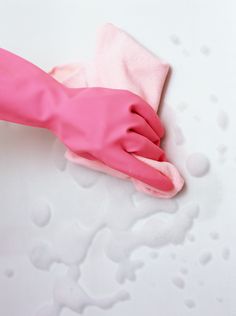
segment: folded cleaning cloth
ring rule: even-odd
[[[72,88],[85,87],[102,87],[128,90],[140,96],[157,111],[160,101],[162,91],[167,75],[170,66],[151,53],[125,32],[109,23],[103,26],[98,32],[95,56],[93,61],[86,63],[85,62],[54,67],[50,72],[53,77],[65,85]],[[173,190],[165,192],[152,187],[138,180],[131,178],[138,191],[141,191],[153,196],[164,198],[169,198],[173,196],[183,188],[184,181],[175,166],[166,161],[158,161],[138,156],[135,156],[139,159],[160,171],[171,179],[173,184]],[[71,161],[121,178],[128,178],[128,176],[105,165],[97,161],[88,160],[75,154],[67,149],[66,158]]]

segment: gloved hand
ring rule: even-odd
[[[46,73],[29,62],[5,50],[0,49],[0,119],[21,124],[45,128],[51,131],[73,152],[88,159],[101,161],[110,167],[163,191],[171,190],[173,185],[170,179],[162,173],[134,157],[131,153],[144,157],[161,161],[165,160],[164,152],[159,148],[160,138],[164,135],[164,130],[155,112],[146,102],[136,95],[126,90],[99,88],[69,88],[62,85]]]

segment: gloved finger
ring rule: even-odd
[[[136,132],[138,134],[142,135],[154,143],[158,143],[160,142],[160,138],[158,134],[154,131],[146,121],[146,120],[139,115],[134,113],[134,122],[131,126],[130,131]]]
[[[159,136],[161,139],[164,135],[165,131],[160,119],[159,118],[157,114],[152,108],[151,106],[143,101],[144,102],[138,102],[133,104],[131,108],[132,112],[134,112],[138,114],[144,118],[148,123],[151,127]]]
[[[127,152],[136,154],[143,157],[159,161],[164,161],[165,159],[165,154],[163,150],[158,146],[145,137],[139,134],[132,132],[128,135],[128,136],[123,145],[124,148]]]
[[[163,191],[169,191],[173,189],[173,184],[171,180],[165,175],[158,170],[139,160],[131,154],[127,153],[124,149],[117,148],[116,150],[114,149],[108,153],[106,153],[106,156],[100,157],[100,160],[110,167],[119,171],[131,177],[141,181],[153,187]]]

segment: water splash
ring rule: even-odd
[[[66,307],[77,313],[83,313],[86,308],[90,306],[94,306],[98,307],[102,309],[108,309],[112,307],[119,302],[127,300],[130,298],[129,294],[125,291],[122,290],[108,296],[101,297],[97,298],[90,295],[81,287],[79,283],[71,279],[67,278],[63,278],[59,280],[58,279],[54,287],[54,291],[53,296],[56,306],[60,306],[61,308]]]
[[[134,275],[140,263],[135,263],[130,260],[130,257],[133,252],[139,248],[144,246],[155,249],[170,244],[177,244],[183,242],[187,232],[192,226],[194,218],[196,218],[198,214],[198,207],[195,203],[187,205],[177,212],[175,216],[165,219],[155,216],[149,218],[145,221],[135,230],[135,225],[132,230],[122,231],[111,231],[111,236],[105,249],[107,256],[113,261],[119,265],[118,272],[119,270],[117,281],[123,280],[130,279],[130,275]]]

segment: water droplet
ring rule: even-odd
[[[180,112],[183,112],[187,109],[188,105],[186,102],[182,102],[178,104],[177,107]]]
[[[190,299],[185,299],[184,302],[186,306],[187,307],[191,309],[195,307],[195,303],[194,300]]]
[[[185,57],[189,57],[190,56],[190,52],[186,49],[183,49],[182,52]]]
[[[214,240],[218,240],[219,238],[219,233],[215,231],[213,231],[209,233],[210,237]]]
[[[183,289],[185,287],[185,283],[184,279],[178,276],[176,276],[172,278],[172,283],[177,287],[180,289]]]
[[[203,55],[208,56],[210,55],[210,48],[208,46],[204,45],[200,47],[200,50]]]
[[[181,269],[180,267],[180,271],[183,275],[187,275],[188,273],[188,269],[186,267],[182,267]]]
[[[201,153],[194,153],[190,155],[189,156],[186,161],[186,165],[187,169],[192,176],[197,177],[201,177],[203,176],[209,171],[210,165],[209,161],[207,157]]]
[[[14,275],[14,270],[10,268],[8,268],[4,271],[4,275],[8,278],[12,278]]]
[[[211,252],[207,251],[205,251],[200,255],[199,260],[199,262],[203,265],[205,265],[209,263],[212,259],[212,255]]]
[[[157,259],[159,257],[159,253],[157,252],[151,252],[150,254],[150,258],[155,259]]]
[[[185,142],[185,138],[182,131],[180,127],[176,125],[175,127],[174,125],[174,134],[175,144],[177,145],[181,145]]]
[[[227,146],[223,144],[219,144],[221,145],[218,145],[217,150],[220,155],[224,155],[227,151]]]
[[[201,120],[199,115],[193,115],[193,119],[198,122],[202,121]]]
[[[219,127],[223,130],[226,130],[228,126],[229,122],[229,119],[227,113],[225,111],[221,110],[222,111],[219,111],[217,118],[217,122]]]
[[[225,248],[227,247],[223,248],[222,253],[222,257],[224,260],[228,260],[230,257],[230,252],[229,248]]]
[[[210,94],[210,101],[214,103],[217,103],[218,101],[218,97],[214,94]]]
[[[172,34],[171,36],[170,34],[170,39],[173,44],[176,45],[180,45],[181,43],[180,39],[176,34]]]
[[[50,267],[55,260],[55,256],[53,254],[52,248],[50,244],[46,242],[42,241],[37,241],[30,251],[29,255],[31,263],[37,268],[43,270],[49,270]]]
[[[41,199],[43,200],[38,200],[32,208],[30,216],[33,223],[37,226],[42,227],[46,226],[49,222],[51,218],[51,207],[49,203],[45,200]]]

